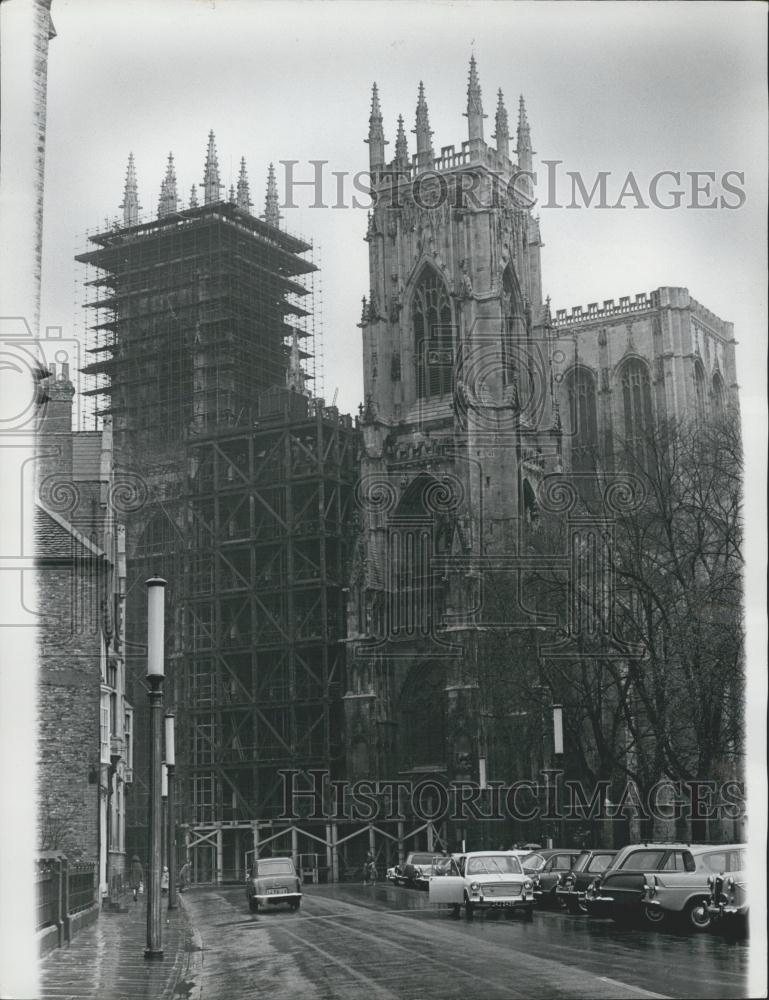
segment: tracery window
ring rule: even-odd
[[[566,384],[568,403],[571,461],[572,469],[576,472],[590,472],[595,470],[598,445],[596,380],[592,372],[585,368],[579,367],[572,370],[567,377]]]
[[[432,268],[427,268],[414,292],[412,306],[416,371],[416,398],[428,399],[450,393],[452,388],[454,353],[451,303],[444,282]]]
[[[647,450],[647,436],[653,425],[653,415],[649,371],[648,367],[642,360],[631,358],[622,366],[621,381],[623,392],[625,441],[627,447],[636,457],[639,462],[644,463]]]

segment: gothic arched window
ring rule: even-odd
[[[623,392],[624,418],[624,432],[626,447],[635,454],[637,460],[642,461],[647,449],[646,435],[651,431],[653,424],[653,415],[649,371],[648,367],[642,360],[631,358],[622,366],[621,381]]]
[[[517,284],[514,280],[510,267],[506,267],[502,279],[502,294],[501,298],[502,312],[502,362],[503,384],[507,385],[515,381],[517,373],[514,343],[525,335],[526,329],[525,314]]]
[[[415,290],[412,301],[412,316],[416,365],[416,398],[432,398],[452,392],[452,382],[454,355],[452,317],[451,305],[446,286],[436,271],[426,267]]]
[[[571,457],[571,465],[574,472],[591,472],[595,470],[598,445],[596,380],[592,372],[582,367],[577,367],[568,374],[566,381]]]
[[[705,419],[706,413],[706,402],[705,373],[701,362],[697,359],[694,364],[695,411],[697,420],[701,422]]]
[[[715,414],[723,414],[725,403],[725,388],[723,379],[718,371],[713,375],[712,386],[714,408]]]

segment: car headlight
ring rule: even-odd
[[[713,875],[709,875],[707,879],[707,883],[712,892],[714,886],[715,880],[715,876]]]
[[[475,882],[474,882],[470,884],[470,888],[471,892],[475,893],[479,893],[480,887],[479,883]]]
[[[734,888],[735,883],[733,878],[729,877],[726,881],[726,887],[729,891],[730,890]]]
[[[531,880],[528,879],[523,882],[523,887],[525,891],[529,891],[533,889],[533,884]]]

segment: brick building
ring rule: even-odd
[[[108,420],[101,431],[79,432],[71,430],[74,389],[65,366],[41,382],[43,399],[38,434],[38,497],[34,508],[39,624],[38,634],[39,668],[38,756],[39,764],[39,849],[60,850],[71,858],[98,861],[100,889],[106,892],[109,878],[119,876],[125,869],[125,804],[132,777],[132,708],[126,699],[124,658],[125,536],[120,517],[121,486],[113,467],[111,424]]]

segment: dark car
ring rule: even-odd
[[[292,858],[288,857],[276,858],[261,859],[255,862],[250,870],[246,886],[246,894],[250,911],[256,913],[263,906],[272,906],[286,902],[294,911],[299,909],[302,897],[300,880],[296,872]]]
[[[561,874],[559,881],[554,890],[555,898],[571,913],[587,913],[587,908],[585,904],[585,895],[588,885],[610,867],[618,852],[614,850],[602,849],[586,849],[580,853],[570,871]]]
[[[580,854],[579,849],[553,849],[547,851],[543,851],[522,860],[522,864],[525,872],[533,875],[534,895],[537,902],[543,904],[556,904],[555,891],[561,877],[571,870]],[[533,861],[539,858],[539,864]]]
[[[591,882],[586,891],[585,902],[588,914],[592,916],[609,916],[618,922],[627,923],[640,921],[643,915],[642,902],[646,888],[645,873],[664,872],[695,872],[701,867],[704,852],[713,849],[703,845],[665,844],[637,844],[627,846],[619,851],[611,867]]]
[[[411,852],[407,857],[402,868],[402,882],[408,886],[427,890],[429,878],[432,873],[434,854],[430,852]]]

